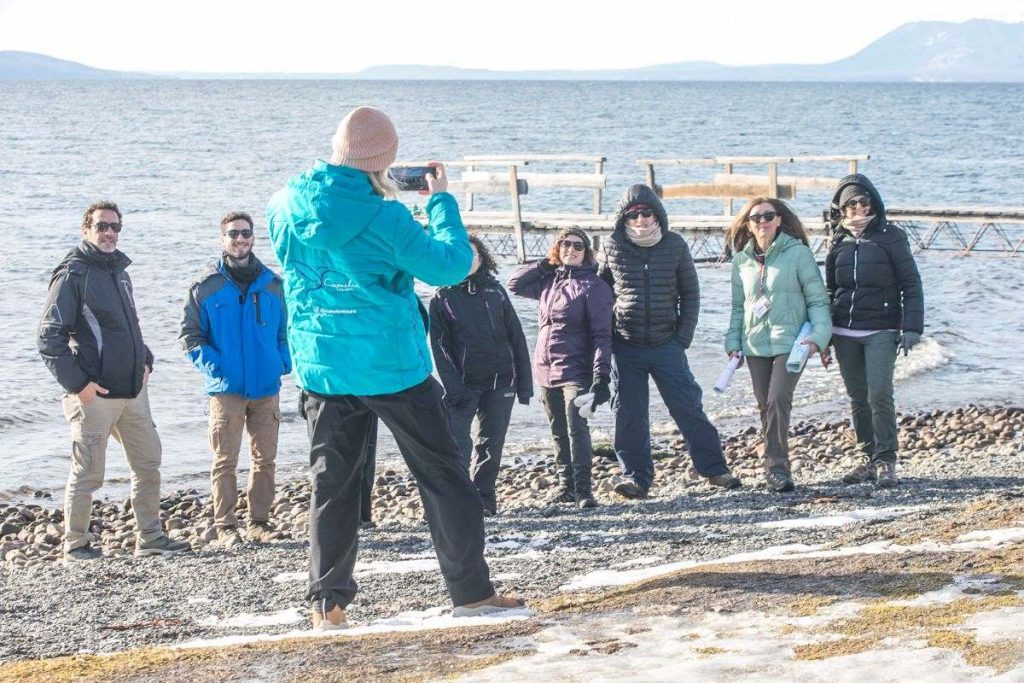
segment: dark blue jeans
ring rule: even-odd
[[[649,405],[649,377],[653,379],[669,412],[686,440],[691,458],[697,471],[705,477],[726,474],[729,470],[723,454],[719,433],[704,413],[701,402],[702,392],[691,373],[683,346],[675,340],[656,346],[647,347],[633,346],[616,339],[613,343],[613,360],[612,379],[617,388],[613,404],[615,419],[614,448],[623,474],[634,478],[638,485],[649,489],[654,479],[654,465],[651,453]]]

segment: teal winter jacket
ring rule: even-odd
[[[811,339],[822,349],[828,345],[832,332],[829,301],[819,268],[811,250],[798,239],[780,231],[765,253],[764,292],[772,307],[763,315],[755,320],[754,305],[761,295],[762,268],[754,254],[755,240],[750,239],[742,250],[734,255],[732,262],[732,311],[725,344],[727,354],[741,349],[744,356],[767,357],[789,354],[803,323],[809,321],[812,325]]]
[[[400,392],[426,380],[433,368],[427,340],[427,315],[414,290],[414,277],[434,286],[454,285],[467,277],[473,256],[454,196],[448,193],[434,194],[427,203],[428,228],[421,226],[401,202],[384,199],[374,192],[366,172],[318,161],[309,171],[292,179],[271,198],[266,212],[270,237],[283,271],[289,321],[288,338],[296,382],[302,389],[324,395],[376,395]]]

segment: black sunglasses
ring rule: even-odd
[[[561,240],[560,243],[560,247],[564,248],[567,247],[577,252],[581,252],[585,251],[586,247],[584,243],[580,241],[570,240]]]
[[[649,209],[644,209],[642,210],[635,210],[626,212],[624,216],[626,220],[635,220],[639,217],[648,218],[652,217],[655,213]]]
[[[871,207],[871,199],[867,197],[856,197],[851,199],[844,203],[843,208],[852,208],[858,205],[864,207]]]
[[[763,222],[769,223],[775,220],[778,215],[775,211],[767,211],[760,214],[749,214],[749,222],[756,224]]]
[[[232,239],[236,239],[239,237],[246,239],[250,239],[253,235],[253,230],[249,229],[241,229],[239,230],[234,229],[226,231],[225,235]]]
[[[116,234],[120,232],[122,228],[122,223],[118,222],[98,222],[93,226],[97,232],[103,233],[109,230]]]

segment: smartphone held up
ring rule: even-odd
[[[428,189],[427,179],[427,175],[436,177],[435,168],[428,166],[394,166],[388,169],[388,176],[393,180],[400,191],[424,191]]]

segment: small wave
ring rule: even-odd
[[[947,364],[954,358],[954,353],[932,338],[924,338],[906,357],[898,356],[894,376],[896,381],[904,381],[911,377],[925,373]]]

